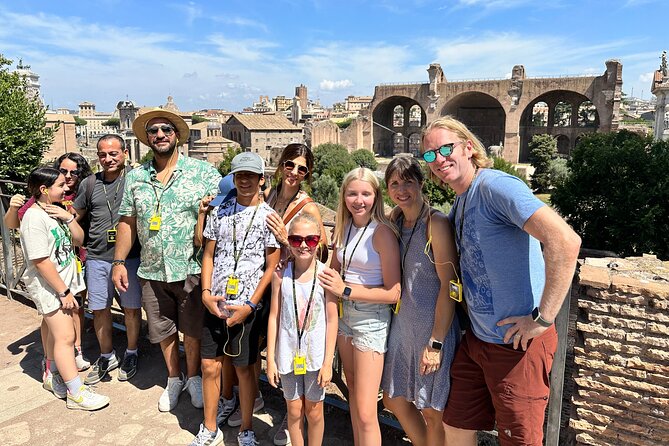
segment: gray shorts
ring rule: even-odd
[[[391,317],[391,310],[389,304],[378,304],[350,301],[343,301],[343,316],[339,321],[338,331],[339,335],[350,338],[353,346],[361,351],[372,351],[383,354],[387,351],[387,339],[389,334]]]
[[[306,400],[314,402],[324,401],[325,395],[325,388],[320,387],[318,383],[318,377],[319,371],[307,371],[306,375],[296,375],[292,373],[280,375],[281,383],[285,400],[292,401],[299,399],[304,396]]]
[[[88,293],[88,308],[94,311],[106,309],[111,307],[115,293],[115,288],[111,280],[112,272],[112,265],[110,261],[88,258],[86,264],[86,278]],[[124,308],[137,309],[141,308],[141,286],[137,274],[138,267],[140,262],[139,258],[125,260],[129,285],[127,291],[119,294],[119,303]]]

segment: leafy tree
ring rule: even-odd
[[[150,149],[138,162],[139,164],[143,164],[145,163],[153,160],[153,150]]]
[[[238,154],[242,152],[242,150],[238,148],[237,149],[229,147],[221,162],[219,163],[218,170],[221,174],[223,176],[227,175],[231,170],[231,162],[234,157]]]
[[[318,174],[314,174],[314,178],[311,186],[312,190],[311,197],[317,202],[331,209],[336,209],[338,205],[339,195],[339,187],[337,183],[333,178],[326,174],[320,175]]]
[[[193,124],[197,124],[202,122],[209,121],[203,116],[197,115],[193,115],[191,119]]]
[[[26,88],[26,81],[16,73],[10,73],[7,67],[13,62],[0,55],[0,178],[16,181],[25,181],[29,173],[41,163],[43,153],[50,145],[58,126],[51,128],[46,128],[45,109],[38,99],[28,96]]]
[[[567,165],[567,160],[564,158],[557,158],[550,161],[549,166],[549,174],[550,182],[552,187],[557,187],[565,182],[569,175],[569,169]]]
[[[531,164],[535,169],[531,181],[531,187],[537,192],[546,192],[550,187],[549,164],[552,159],[557,155],[557,142],[555,138],[548,134],[534,135],[529,144],[530,153],[529,160]]]
[[[373,171],[377,170],[378,166],[378,163],[374,156],[372,152],[366,149],[359,149],[352,152],[351,156],[355,163],[359,166],[368,168]]]
[[[351,124],[353,122],[354,118],[347,118],[347,119],[340,121],[339,121],[335,123],[341,130],[348,128]]]
[[[120,127],[120,119],[118,118],[110,118],[102,123],[103,126],[113,127],[117,129],[121,128]]]
[[[514,164],[508,161],[501,157],[492,157],[493,161],[493,169],[499,170],[507,173],[511,175],[519,178],[527,183],[526,176],[515,168]]]
[[[557,186],[551,197],[551,202],[582,238],[584,247],[614,251],[624,256],[654,253],[664,260],[669,259],[669,162],[669,141],[653,141],[651,137],[644,137],[625,130],[617,132],[584,134],[572,153],[572,157],[567,164],[571,171],[565,182]]]
[[[74,117],[75,121],[75,125],[78,126],[85,126],[87,125],[87,121],[85,119],[78,117],[80,116],[76,116]]]
[[[330,143],[325,143],[318,146],[314,150],[314,173],[321,175],[326,175],[335,180],[336,184],[340,185],[345,175],[350,171],[357,167],[356,163],[343,145]]]

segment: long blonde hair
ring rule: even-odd
[[[344,178],[340,190],[333,240],[334,246],[341,247],[344,242],[345,230],[352,221],[352,216],[346,205],[345,198],[347,188],[352,181],[359,180],[369,183],[372,187],[375,195],[371,213],[371,219],[379,223],[383,223],[391,227],[390,222],[385,214],[382,193],[379,180],[369,168],[360,167],[349,172]]]

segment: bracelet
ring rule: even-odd
[[[66,225],[68,225],[74,221],[75,220],[75,216],[73,214],[70,219],[69,218],[66,222],[65,221]]]
[[[64,298],[71,293],[70,288],[67,288],[66,290],[61,293],[56,292],[56,296],[61,299]]]
[[[125,260],[117,259],[112,261],[112,267],[114,266],[125,265]]]
[[[207,288],[203,288],[202,291],[202,292],[207,291],[209,291],[209,293],[212,293],[211,289]]]
[[[243,303],[251,307],[253,313],[254,312],[257,310],[257,304],[254,304],[251,300],[247,300]]]

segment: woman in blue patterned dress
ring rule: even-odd
[[[431,209],[421,192],[425,177],[418,161],[411,157],[401,156],[394,159],[387,168],[385,178],[390,197],[397,206],[391,215],[400,235],[400,254],[402,277],[402,292],[399,310],[393,317],[381,387],[384,391],[384,405],[394,413],[414,445],[444,445],[445,439],[442,417],[450,389],[449,370],[459,338],[459,328],[455,312],[455,301],[449,297],[449,285],[452,280],[458,281],[455,268],[457,257],[452,228],[445,215]]]

